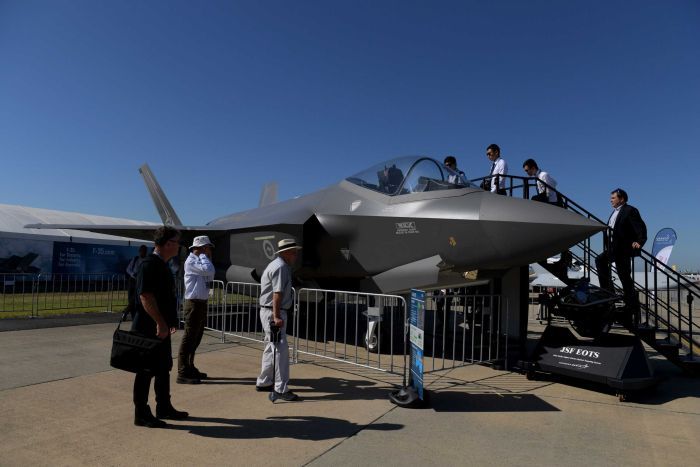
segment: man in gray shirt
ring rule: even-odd
[[[294,239],[283,239],[278,242],[278,257],[269,264],[264,271],[261,278],[260,317],[265,334],[265,347],[262,357],[262,369],[256,383],[256,391],[274,391],[277,399],[288,401],[299,400],[298,396],[288,389],[289,375],[289,365],[288,346],[285,329],[288,312],[293,308],[292,281],[292,273],[291,266],[297,261],[298,251],[302,247],[297,245]],[[275,344],[272,339],[271,324],[279,329],[279,340]],[[273,357],[276,361],[275,372],[273,376]]]

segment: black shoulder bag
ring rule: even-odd
[[[146,336],[135,331],[120,330],[120,326],[124,318],[123,314],[113,335],[113,340],[110,361],[110,365],[115,368],[134,373],[145,371],[152,371],[158,368],[159,365],[157,347],[164,342],[155,336]]]

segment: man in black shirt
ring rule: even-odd
[[[153,253],[144,258],[137,275],[136,286],[139,299],[136,304],[136,314],[131,329],[150,336],[155,335],[164,341],[154,349],[157,368],[151,371],[144,371],[136,373],[133,390],[133,399],[135,407],[135,415],[134,424],[151,428],[162,428],[168,425],[160,419],[170,419],[181,420],[188,416],[187,412],[177,411],[170,402],[170,378],[169,373],[172,368],[172,356],[170,335],[176,331],[177,321],[175,286],[173,276],[167,264],[168,260],[177,255],[179,249],[180,233],[172,227],[164,226],[156,230],[154,236],[155,249]],[[154,417],[148,405],[148,397],[151,379],[155,377],[154,387],[156,398],[156,417]]]

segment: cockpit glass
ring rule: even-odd
[[[359,186],[392,196],[421,192],[461,188],[471,186],[463,173],[456,172],[446,167],[435,160],[427,157],[414,156],[412,157],[402,157],[387,161],[347,178],[346,180]]]

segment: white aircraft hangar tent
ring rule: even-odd
[[[124,273],[125,262],[135,255],[139,246],[145,244],[150,247],[153,243],[140,240],[81,231],[58,229],[27,229],[24,225],[38,223],[144,225],[142,221],[28,207],[23,206],[0,204],[0,274],[35,273]]]

